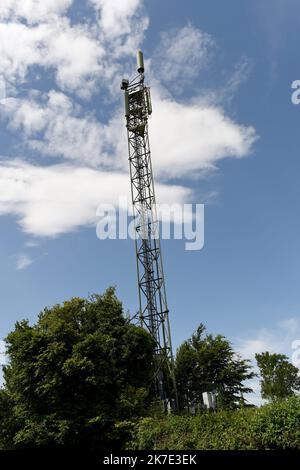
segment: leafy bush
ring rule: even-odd
[[[300,450],[300,398],[296,397],[293,397],[286,400],[276,402],[265,406],[259,409],[252,424],[252,437],[255,448],[260,449],[294,450]]]
[[[295,397],[258,408],[245,408],[234,411],[223,411],[215,413],[205,412],[196,416],[172,416],[161,418],[142,418],[132,425],[131,438],[126,447],[127,449],[170,450],[240,450],[260,449],[262,450],[275,449],[281,450],[300,449],[300,398]]]

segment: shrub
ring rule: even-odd
[[[233,411],[222,411],[215,413],[205,412],[196,416],[172,416],[156,418],[144,418],[137,421],[132,425],[131,437],[126,446],[127,449],[164,450],[248,450],[253,449],[270,450],[268,449],[285,450],[300,449],[300,398],[294,397],[269,405],[265,405],[260,408],[245,408]]]
[[[300,450],[300,398],[296,397],[293,397],[285,400],[276,402],[272,404],[266,405],[259,409],[252,424],[252,437],[255,448],[260,449],[293,450],[295,449]]]

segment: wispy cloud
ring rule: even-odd
[[[266,39],[262,43],[262,47],[267,48],[264,54],[267,59],[267,64],[270,70],[271,85],[278,77],[278,71],[282,56],[285,52],[285,48],[289,48],[291,39],[299,31],[299,15],[296,13],[299,7],[299,0],[286,0],[283,2],[280,0],[273,0],[262,2],[249,2],[249,7],[255,19],[254,21],[256,25],[263,34],[262,39]]]
[[[236,343],[238,349],[244,357],[254,359],[256,353],[267,351],[274,353],[282,353],[291,356],[292,354],[292,344],[294,340],[300,339],[300,317],[292,317],[278,322],[274,325],[254,331],[252,335],[238,339]]]
[[[25,244],[26,248],[35,248],[39,246],[39,242],[35,240],[28,240]]]
[[[195,27],[191,24],[188,24],[181,28],[176,28],[161,33],[161,40],[154,54],[152,66],[156,76],[165,84],[173,90],[180,92],[194,79],[195,79],[208,64],[208,60],[215,46],[215,41],[211,36]]]
[[[246,82],[252,70],[253,66],[253,61],[244,54],[238,61],[235,65],[234,69],[226,83],[224,88],[219,94],[219,100],[231,102],[241,85]]]
[[[27,254],[21,254],[17,256],[16,265],[16,269],[19,271],[23,270],[30,266],[33,262],[34,260]]]

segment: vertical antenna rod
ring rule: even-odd
[[[159,222],[157,216],[156,204],[148,130],[148,118],[152,111],[150,88],[144,85],[144,63],[142,50],[137,52],[137,66],[138,76],[131,81],[124,79],[122,81],[121,88],[124,92],[126,125],[127,130],[132,200],[134,215],[136,236],[135,240],[139,298],[139,317],[140,323],[151,335],[155,342],[155,350],[154,365],[155,369],[154,382],[156,394],[163,402],[166,410],[172,407],[177,408],[178,404],[174,371],[174,366],[169,319],[162,259],[159,234]]]

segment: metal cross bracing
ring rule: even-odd
[[[139,75],[130,82],[126,80],[121,81],[125,96],[125,111],[128,140],[129,161],[133,210],[136,234],[135,239],[139,300],[139,322],[151,335],[155,342],[155,352],[154,363],[155,373],[154,382],[156,393],[166,406],[173,406],[177,407],[177,399],[169,318],[169,312],[167,302],[159,233],[159,224],[157,213],[148,130],[148,119],[152,112],[150,89],[144,85],[144,68],[140,50],[138,54]]]

